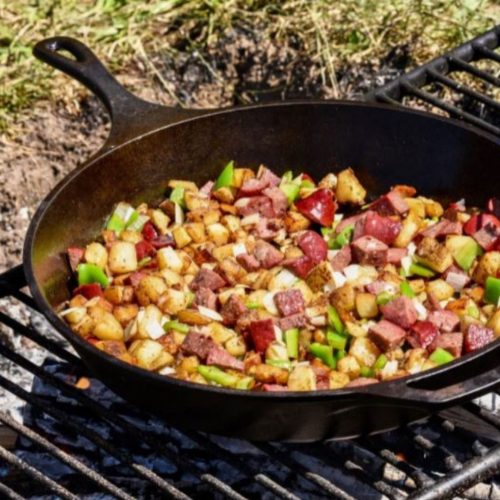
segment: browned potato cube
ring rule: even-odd
[[[184,228],[185,228],[188,234],[195,243],[202,243],[206,241],[206,237],[205,228],[204,224],[200,222],[194,223],[190,223],[184,224]]]
[[[186,206],[189,211],[203,211],[208,210],[210,205],[208,196],[198,192],[186,191],[184,195]]]
[[[483,255],[474,271],[473,275],[473,279],[479,283],[484,284],[487,277],[490,276],[496,276],[500,269],[500,251],[491,251],[484,254]]]
[[[433,238],[429,237],[424,237],[418,246],[416,254],[417,261],[439,273],[442,273],[453,264],[453,259],[451,254],[446,247]]]
[[[84,257],[85,261],[96,265],[102,268],[105,268],[107,263],[108,257],[108,253],[106,249],[102,244],[95,242],[88,244],[85,250]]]
[[[317,265],[316,265],[308,275],[306,279],[307,284],[313,292],[322,292],[325,286],[333,282],[333,270],[330,263],[326,261],[324,261]]]
[[[289,211],[286,215],[284,221],[286,229],[288,233],[292,233],[304,230],[310,227],[311,222],[304,216],[300,213],[296,211]]]
[[[357,293],[356,296],[356,308],[358,315],[362,318],[375,318],[378,314],[378,306],[376,300],[376,296],[372,294],[368,293]]]
[[[219,246],[224,245],[228,243],[229,237],[229,231],[222,224],[218,223],[214,223],[207,226],[206,230],[207,230],[208,237],[215,245]]]
[[[137,299],[140,305],[145,306],[151,303],[158,303],[161,295],[167,291],[167,286],[165,282],[162,277],[151,275],[147,275],[141,279],[135,291]]]
[[[315,374],[313,370],[310,366],[298,365],[290,372],[288,379],[288,386],[289,390],[294,391],[310,391],[316,389],[316,378]]]
[[[340,172],[337,177],[336,196],[338,203],[350,203],[359,205],[364,203],[364,200],[366,195],[366,191],[361,184],[355,175],[353,169],[349,168]]]
[[[188,232],[183,226],[180,226],[173,229],[172,233],[176,243],[177,248],[182,248],[190,243],[191,243],[192,240]]]
[[[111,272],[116,274],[131,272],[137,270],[137,258],[135,246],[134,244],[129,242],[118,241],[113,243],[109,251],[108,266]]]
[[[330,296],[330,302],[337,310],[341,310],[349,312],[353,311],[355,307],[356,294],[354,289],[351,285],[346,283],[341,287],[336,289]]]
[[[349,377],[347,374],[332,370],[329,375],[329,388],[332,389],[338,389],[343,387],[347,385],[350,381]]]
[[[176,187],[180,187],[184,189],[186,192],[189,191],[195,192],[199,191],[197,186],[194,182],[190,181],[182,180],[170,180],[168,183],[168,187],[172,188],[170,189],[175,189]]]
[[[446,300],[452,297],[454,293],[454,288],[445,281],[441,279],[437,279],[427,283],[426,288],[427,293],[431,293],[438,301]]]
[[[128,304],[116,306],[113,310],[113,314],[120,324],[124,327],[132,320],[137,316],[138,310],[138,306],[135,304]]]

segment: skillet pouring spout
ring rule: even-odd
[[[111,133],[103,149],[64,178],[41,203],[29,227],[24,248],[24,268],[33,298],[49,322],[70,342],[92,373],[125,399],[181,427],[257,440],[312,441],[325,438],[340,439],[387,430],[425,417],[434,412],[480,395],[499,386],[500,340],[441,367],[403,379],[362,387],[331,391],[275,393],[246,392],[196,384],[149,372],[111,357],[71,331],[53,308],[70,297],[71,273],[65,257],[68,246],[83,246],[96,237],[116,203],[124,200],[135,205],[144,202],[154,204],[164,197],[169,178],[186,178],[200,184],[215,178],[230,159],[243,166],[256,169],[263,161],[279,175],[289,170],[306,171],[315,178],[352,166],[365,188],[378,195],[386,192],[395,184],[413,185],[421,194],[447,202],[465,198],[469,205],[484,206],[488,197],[500,194],[500,139],[466,125],[425,113],[392,106],[344,101],[295,101],[219,110],[197,111],[169,108],[143,101],[123,88],[84,44],[70,38],[54,36],[35,45],[35,56],[79,80],[100,98],[112,117]]]

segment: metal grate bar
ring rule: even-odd
[[[18,494],[13,490],[1,482],[0,483],[0,493],[4,495],[4,499],[5,498],[12,500],[25,500],[23,497]]]
[[[500,110],[500,103],[483,94],[479,93],[470,88],[465,85],[461,84],[454,80],[444,75],[442,75],[438,72],[431,68],[430,67],[427,71],[435,80],[457,91],[467,95],[497,110]]]
[[[479,69],[467,62],[457,57],[449,56],[448,60],[454,67],[465,71],[496,86],[500,86],[500,79],[486,72]]]
[[[67,500],[78,500],[78,497],[65,488],[37,470],[26,462],[7,450],[2,446],[0,446],[0,458],[1,458],[11,465],[19,469],[31,477],[31,478],[49,488],[59,496]]]
[[[63,462],[95,483],[103,489],[118,498],[125,500],[133,500],[133,497],[129,495],[125,492],[77,459],[65,452],[61,450],[39,434],[19,423],[7,414],[0,412],[0,422],[1,422],[41,447]]]
[[[488,58],[500,63],[500,54],[492,50],[491,50],[484,46],[479,44],[473,44],[474,49],[480,54],[486,58]]]
[[[56,342],[45,337],[32,328],[26,326],[22,324],[0,311],[0,322],[1,322],[21,335],[28,338],[59,358],[64,360],[76,367],[84,368],[81,359],[68,351],[56,343]]]
[[[443,110],[447,112],[451,115],[464,120],[470,123],[496,134],[500,134],[500,128],[494,126],[467,112],[466,112],[435,97],[431,94],[413,85],[406,80],[402,80],[401,84],[406,92],[420,98]]]
[[[484,455],[473,459],[466,463],[464,469],[450,474],[441,480],[435,482],[431,487],[425,488],[409,497],[414,500],[434,500],[451,498],[464,491],[469,487],[481,481],[485,477],[484,470],[493,471],[493,475],[500,474],[500,445],[498,445]]]
[[[190,498],[152,471],[141,465],[134,462],[132,457],[126,452],[118,449],[92,430],[74,423],[68,419],[65,413],[51,405],[46,404],[43,399],[33,394],[29,393],[4,377],[0,374],[0,385],[26,402],[38,408],[48,415],[58,420],[61,426],[70,430],[84,437],[133,470],[139,475],[153,484],[161,490],[174,498],[185,499]]]

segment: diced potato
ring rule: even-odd
[[[232,233],[236,233],[240,228],[240,218],[234,215],[226,215],[222,217],[221,221],[228,230]]]
[[[71,325],[72,330],[80,336],[84,338],[92,334],[95,325],[95,321],[88,315],[85,315],[78,324]]]
[[[416,215],[414,211],[410,210],[406,218],[402,222],[402,227],[400,232],[396,238],[394,242],[394,246],[405,249],[419,231],[422,220]]]
[[[429,237],[424,237],[417,248],[416,257],[418,262],[440,273],[442,273],[453,264],[453,259],[451,254],[446,247],[438,242],[434,239]]]
[[[303,254],[302,250],[298,247],[294,246],[288,246],[285,250],[285,259],[292,259],[301,257]]]
[[[177,187],[184,188],[185,191],[190,191],[195,192],[199,191],[197,186],[194,182],[190,181],[182,180],[177,180],[173,179],[175,180],[170,180],[168,183],[168,187],[172,188],[170,189],[174,189]]]
[[[418,197],[424,203],[425,211],[426,216],[430,218],[439,217],[442,215],[444,211],[442,205],[438,202],[434,200],[423,197]]]
[[[177,251],[170,247],[166,247],[158,250],[157,254],[157,258],[159,266],[161,270],[168,269],[177,273],[181,272],[183,268],[183,261]]]
[[[209,197],[203,194],[198,192],[186,191],[184,195],[184,199],[186,204],[187,209],[191,211],[202,210],[204,211],[209,209],[210,204],[209,203]]]
[[[207,226],[214,224],[219,222],[221,215],[220,211],[216,209],[211,209],[204,211],[203,218],[203,223]]]
[[[74,307],[70,308],[65,311],[63,316],[66,321],[71,324],[76,324],[83,320],[84,318],[87,314],[87,310],[86,308],[82,306],[83,307]]]
[[[289,375],[288,370],[281,368],[265,364],[260,364],[253,366],[249,369],[249,374],[254,376],[257,381],[264,383],[269,383],[286,384],[289,379]]]
[[[165,351],[160,343],[149,339],[142,340],[137,340],[133,342],[129,350],[130,354],[136,358],[138,366],[151,371],[159,369],[165,366],[170,366],[174,364],[174,357]]]
[[[120,240],[135,244],[143,240],[143,237],[141,233],[137,231],[127,230],[125,230],[120,233]]]
[[[237,188],[240,188],[244,181],[255,177],[255,174],[253,170],[246,168],[236,168],[234,169],[233,178],[233,186]]]
[[[208,326],[208,335],[218,344],[222,345],[237,334],[234,331],[218,322],[211,322]]]
[[[85,261],[96,265],[102,268],[105,268],[107,263],[108,257],[108,253],[106,249],[102,244],[95,242],[88,244],[85,250],[84,257]]]
[[[113,314],[98,306],[89,307],[89,315],[94,321],[93,335],[101,340],[123,340],[123,328]]]
[[[205,227],[203,223],[199,222],[189,223],[183,225],[188,234],[191,239],[196,243],[202,243],[206,241],[206,236]]]
[[[375,318],[378,314],[378,306],[376,301],[376,297],[374,294],[366,293],[356,293],[356,308],[358,315],[362,318]]]
[[[288,211],[284,219],[285,227],[288,233],[293,233],[307,229],[311,223],[309,219],[308,219],[300,213],[296,211]]]
[[[223,203],[221,203],[219,209],[220,207],[221,212],[233,215],[233,216],[237,214],[237,209],[234,205]]]
[[[235,198],[234,191],[234,190],[229,187],[223,187],[218,189],[213,192],[213,196],[218,200],[223,203],[230,204],[234,203]]]
[[[121,305],[124,301],[124,296],[125,286],[121,285],[110,285],[104,289],[104,295],[105,299],[115,305]]]
[[[170,288],[164,293],[163,293],[158,302],[158,305],[162,311],[170,315],[177,314],[187,306],[188,298],[187,294],[181,291]]]
[[[355,308],[355,304],[356,294],[354,289],[351,285],[346,283],[341,287],[337,288],[330,296],[330,302],[337,310],[341,310],[349,312],[353,311]]]
[[[213,320],[203,315],[198,311],[193,309],[184,309],[177,312],[178,318],[179,321],[190,325],[207,325],[213,321]]]
[[[360,367],[359,363],[355,357],[351,355],[347,355],[338,361],[337,366],[338,371],[345,374],[352,380],[359,377],[360,373]]]
[[[313,369],[309,366],[297,365],[291,372],[288,378],[288,386],[289,390],[294,391],[310,391],[316,389],[316,377]]]
[[[371,340],[366,337],[356,338],[350,344],[349,354],[355,357],[359,363],[363,366],[371,367],[373,365],[380,354],[380,350],[378,348]]]
[[[135,246],[133,243],[118,241],[113,243],[109,252],[108,265],[111,272],[116,274],[131,272],[137,270],[137,258]]]
[[[162,277],[151,275],[147,275],[141,279],[135,291],[137,299],[140,305],[145,306],[151,303],[157,303],[162,295],[167,290],[167,286],[165,282]]]
[[[324,287],[329,284],[333,283],[333,270],[331,265],[328,261],[323,261],[314,267],[307,277],[306,282],[313,292],[319,292],[324,291]]]
[[[230,288],[221,292],[218,295],[219,301],[223,306],[227,301],[231,295],[235,294],[241,297],[245,297],[245,288],[241,287],[233,287],[235,288]],[[262,292],[266,293],[265,291]]]
[[[221,262],[225,259],[233,256],[233,245],[234,244],[230,243],[214,248],[212,252],[212,256],[218,261]]]
[[[414,279],[412,280],[408,280],[408,282],[412,290],[415,294],[419,294],[425,291],[425,281],[422,279]]]
[[[149,215],[153,224],[159,232],[159,233],[163,235],[167,233],[167,229],[170,222],[170,218],[162,210],[156,209],[149,211]]]
[[[350,379],[348,375],[344,373],[338,371],[332,370],[329,374],[329,388],[332,389],[338,389],[343,387],[347,385],[350,381]]]
[[[122,326],[123,327],[127,326],[127,324],[137,316],[139,308],[138,308],[137,304],[128,304],[116,306],[113,310],[113,314]]]
[[[407,351],[406,356],[406,361],[404,367],[408,372],[413,374],[422,371],[424,363],[427,359],[427,350],[420,348],[414,348]]]
[[[241,278],[247,273],[244,269],[232,256],[223,260],[220,265],[220,268],[223,274],[226,279],[230,284],[235,285],[240,282]]]
[[[418,219],[424,219],[426,214],[424,202],[420,199],[418,198],[405,198],[405,200],[409,207],[409,211]]]
[[[454,288],[445,281],[441,279],[437,279],[427,283],[426,288],[427,293],[432,293],[436,299],[440,301],[449,299],[453,296],[454,292]]]
[[[162,269],[159,273],[165,281],[168,287],[181,284],[182,282],[182,277],[177,273],[169,269]]]
[[[71,298],[69,305],[72,308],[85,306],[87,302],[87,299],[82,295],[78,294]]]
[[[490,276],[496,276],[500,269],[500,251],[491,251],[484,254],[483,255],[474,271],[473,275],[473,279],[480,284],[484,284],[487,277]]]
[[[172,231],[173,236],[175,240],[177,248],[182,248],[189,244],[192,240],[188,232],[183,226],[175,227]]]
[[[460,316],[464,315],[466,310],[468,306],[468,302],[469,302],[467,298],[464,297],[459,299],[448,302],[445,309],[453,312]]]
[[[345,321],[345,326],[348,333],[352,336],[357,338],[366,337],[368,333],[368,330],[359,325],[359,324],[352,321]]]
[[[489,320],[487,324],[488,328],[490,328],[493,330],[496,337],[500,337],[500,309],[498,309],[492,316]]]
[[[318,185],[319,188],[324,188],[329,189],[333,191],[336,189],[338,180],[336,175],[332,173],[328,173],[323,179],[322,178]]]
[[[123,361],[131,363],[133,358],[128,352],[125,343],[120,341],[99,341],[94,344],[97,348]]]
[[[184,357],[180,362],[177,368],[179,371],[183,371],[188,374],[192,374],[197,373],[197,369],[199,365],[198,357],[194,356],[187,356],[189,357]]]
[[[236,335],[231,338],[226,342],[224,346],[229,353],[235,357],[239,357],[243,356],[246,352],[246,345],[242,336]]]
[[[355,175],[353,169],[349,168],[340,172],[337,177],[336,196],[338,203],[350,203],[359,205],[363,204],[366,195],[366,191],[361,184]]]
[[[208,238],[214,243],[218,246],[224,245],[228,243],[229,237],[229,232],[226,227],[219,223],[214,223],[207,226],[207,230]]]

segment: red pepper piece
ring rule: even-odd
[[[103,296],[103,292],[101,286],[97,283],[90,283],[92,284],[87,284],[77,287],[73,292],[73,296],[79,295],[83,295],[87,300],[91,299],[96,296],[101,297]]]
[[[145,240],[143,240],[135,244],[136,250],[137,258],[139,261],[145,258],[146,257],[152,257],[156,255],[156,250],[154,246],[149,242]]]
[[[311,220],[327,227],[332,225],[337,206],[333,198],[333,194],[329,189],[323,188],[317,190],[307,197],[297,201],[295,205],[298,211]]]
[[[315,263],[306,255],[300,257],[283,261],[283,265],[290,270],[300,278],[304,279],[315,266]]]
[[[146,222],[142,230],[142,234],[145,240],[150,241],[155,239],[158,238],[158,234],[153,224],[149,221],[147,222]]]
[[[497,227],[500,227],[500,221],[495,215],[489,214],[474,214],[469,220],[463,227],[464,233],[471,236],[478,231],[488,224],[491,224]]]
[[[265,353],[266,350],[270,343],[276,340],[273,321],[270,319],[265,319],[267,320],[254,321],[250,323],[250,332],[256,351],[260,353]]]
[[[298,244],[301,249],[304,253],[307,256],[316,264],[325,260],[326,260],[327,254],[328,249],[327,244],[323,238],[317,233],[311,230],[307,230],[302,234],[298,240]]]
[[[82,261],[85,251],[85,249],[80,247],[70,247],[67,249],[68,261],[69,259],[70,268],[75,272],[79,263]]]

